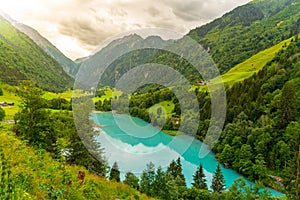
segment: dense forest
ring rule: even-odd
[[[221,72],[223,73],[255,54],[262,50],[270,47],[285,39],[292,37],[297,31],[300,21],[299,10],[300,2],[297,0],[285,0],[263,1],[256,0],[239,7],[210,23],[190,31],[188,35],[199,42],[206,49],[210,49],[210,54],[217,64]]]

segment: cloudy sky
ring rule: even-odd
[[[166,28],[180,33],[185,34],[190,30],[223,15],[225,13],[240,5],[245,4],[251,0],[160,0],[156,1],[146,0],[25,0],[0,0],[0,9],[18,21],[28,25],[36,29],[67,56],[73,59],[89,55],[100,43],[112,36],[129,31],[144,28]]]

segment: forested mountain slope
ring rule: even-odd
[[[72,86],[73,79],[65,72],[59,63],[46,53],[36,44],[27,36],[19,31],[11,25],[8,21],[1,17],[0,18],[0,70],[1,72],[0,77],[0,81],[3,82],[15,85],[19,83],[20,81],[28,79],[32,80],[36,85],[46,90],[55,92],[62,91]]]
[[[34,29],[28,26],[21,23],[16,22],[12,24],[19,30],[24,33],[29,37],[40,47],[48,54],[51,56],[61,64],[63,68],[69,75],[74,76],[76,75],[78,69],[78,65],[70,59],[68,58],[52,44],[38,32]]]
[[[299,153],[300,141],[300,136],[299,134],[300,126],[300,42],[297,36],[286,50],[280,51],[274,59],[270,62],[260,71],[251,77],[239,83],[234,84],[227,92],[227,120],[225,128],[220,138],[218,143],[214,148],[220,161],[224,163],[229,163],[235,170],[246,175],[251,179],[256,180],[260,180],[270,185],[271,175],[276,175],[284,179],[280,182],[284,187],[280,190],[285,190],[291,194],[295,194],[299,180],[296,173],[300,170],[298,164],[300,157]],[[209,116],[206,116],[201,123],[198,135],[200,138],[204,136],[203,128],[207,127]],[[201,113],[209,113],[209,110],[203,106]],[[199,93],[198,96],[202,98],[204,94]],[[203,102],[203,105],[207,104],[209,100]]]
[[[257,0],[239,7],[210,23],[190,31],[188,35],[196,40],[207,49],[209,49],[211,55],[221,71],[223,73],[257,53],[278,43],[283,40],[295,35],[299,30],[300,20],[300,0]]]
[[[227,113],[225,125],[217,144],[212,148],[220,162],[247,176],[251,180],[259,182],[288,194],[291,198],[295,196],[298,185],[300,181],[297,177],[300,168],[296,161],[300,162],[300,136],[299,132],[300,128],[300,42],[297,35],[286,48],[282,49],[260,70],[248,78],[242,81],[233,83],[233,85],[226,88],[227,109]],[[178,100],[171,91],[165,88],[152,88],[137,92],[131,96],[130,105],[130,114],[134,116],[142,118],[147,121],[151,120],[147,111],[154,105],[163,102],[172,105],[173,111],[167,113],[164,129],[174,131],[178,130],[178,126],[174,126],[174,118],[182,119],[187,116],[182,115]],[[196,137],[202,141],[211,139],[205,137],[211,121],[211,99],[209,91],[196,89],[200,112],[200,121]],[[97,101],[96,108],[102,105],[101,111],[108,103],[104,101],[102,104]],[[160,118],[152,122],[155,126],[159,122]],[[280,181],[274,180],[274,176],[278,176]],[[193,134],[192,132],[186,131],[185,134]]]

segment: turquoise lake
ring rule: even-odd
[[[118,163],[121,173],[121,179],[123,179],[126,172],[130,171],[139,176],[150,161],[154,163],[156,168],[160,165],[165,171],[172,160],[176,160],[180,155],[184,175],[186,179],[187,185],[190,188],[192,181],[192,177],[200,163],[203,165],[208,187],[210,188],[212,177],[218,163],[214,153],[210,152],[204,157],[200,156],[200,148],[204,145],[204,149],[208,149],[205,144],[204,144],[190,136],[182,136],[172,137],[160,131],[148,123],[140,119],[124,115],[108,113],[103,113],[99,114],[93,114],[94,123],[103,125],[100,131],[101,133],[95,138],[101,143],[101,147],[105,150],[105,156],[108,160],[110,167],[115,161]],[[221,169],[225,179],[226,188],[228,189],[234,182],[238,178],[242,176],[233,170],[222,167]],[[282,196],[282,194],[276,191],[269,189],[272,194],[276,196]],[[254,184],[248,180],[245,179],[250,184]]]

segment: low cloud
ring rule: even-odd
[[[8,2],[4,0],[0,0],[2,9],[14,18],[21,22],[29,25],[36,29],[67,55],[72,58],[84,56],[93,50],[102,42],[110,37],[120,33],[136,29],[150,27],[167,28],[185,34],[191,29],[206,23],[239,5],[249,2],[251,0],[184,0],[163,0],[154,2],[146,0],[54,0],[50,1],[46,0],[28,0],[24,3],[17,0],[11,0]]]

